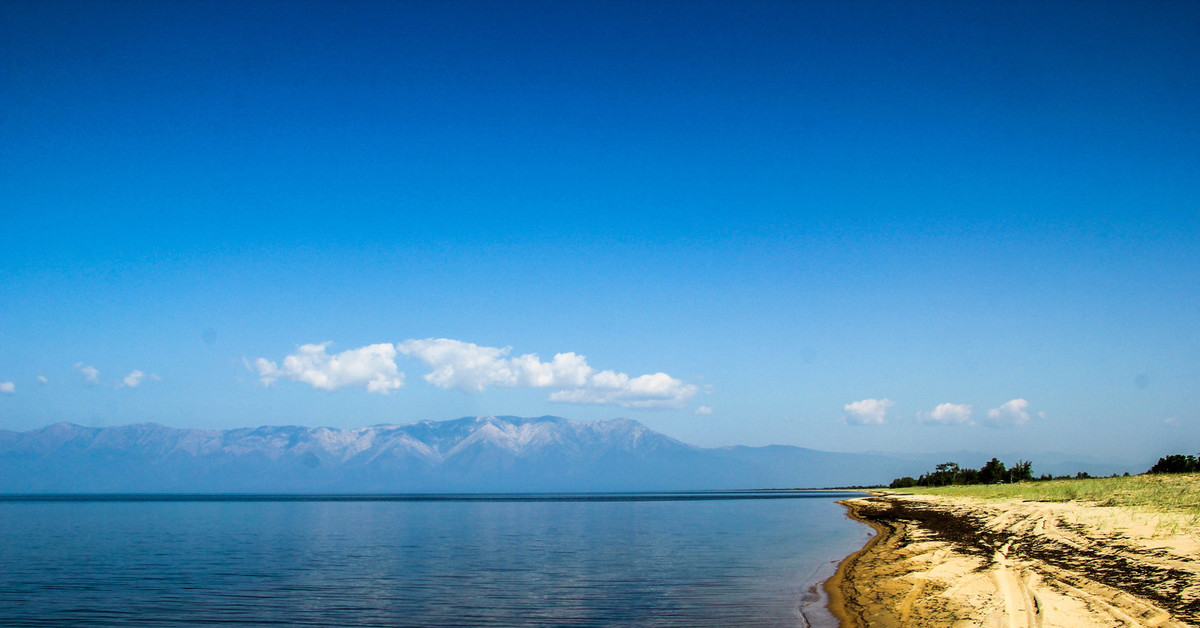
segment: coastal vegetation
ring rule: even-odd
[[[1100,506],[1126,507],[1157,512],[1171,512],[1192,515],[1193,519],[1200,518],[1200,473],[1180,474],[1153,473],[1144,475],[1041,481],[1031,481],[1009,484],[994,484],[927,486],[908,487],[908,492],[989,499],[1019,499],[1031,501],[1057,502],[1080,501]]]
[[[963,468],[955,462],[948,462],[937,465],[934,471],[915,478],[907,476],[894,479],[888,487],[893,489],[921,487],[965,486],[978,485],[1011,484],[1033,481],[1066,480],[1071,478],[1067,476],[1054,477],[1045,475],[1035,478],[1032,473],[1032,462],[1021,460],[1011,467],[1007,467],[995,456],[980,469]],[[1200,460],[1197,456],[1176,454],[1163,457],[1145,473],[1150,474],[1200,474]],[[1077,480],[1092,479],[1086,472],[1079,472],[1073,478]]]
[[[1171,473],[1200,473],[1200,462],[1195,455],[1180,455],[1170,455],[1159,459],[1158,462],[1147,472],[1152,474]]]
[[[1022,482],[1032,480],[1032,462],[1020,460],[1010,468],[996,458],[992,458],[981,469],[963,468],[953,461],[937,465],[935,471],[921,475],[919,478],[903,477],[893,480],[888,488],[932,487],[958,485],[967,485]]]

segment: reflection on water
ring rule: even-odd
[[[831,495],[794,499],[609,499],[316,501],[223,500],[206,501],[0,501],[0,623],[7,625],[167,625],[245,622],[256,624],[377,626],[803,626],[799,608],[811,584],[830,575],[836,562],[865,543],[870,530],[847,519]]]

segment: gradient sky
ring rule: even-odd
[[[7,0],[0,4],[0,429],[27,430],[62,421],[101,426],[151,421],[179,427],[221,428],[282,424],[346,427],[487,414],[556,415],[582,420],[630,417],[684,441],[707,446],[779,443],[842,451],[1047,450],[1138,459],[1200,450],[1200,2],[204,2]]]

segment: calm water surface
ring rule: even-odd
[[[503,499],[202,499],[81,501],[52,498],[35,501],[0,499],[0,625],[162,626],[215,624],[343,626],[781,626],[828,625],[831,621],[820,600],[814,601],[813,585],[831,575],[837,562],[863,545],[872,532],[849,519],[834,501],[850,494],[792,493],[785,499],[710,499],[719,495],[604,496]]]

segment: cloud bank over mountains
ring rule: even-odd
[[[543,361],[534,353],[511,356],[512,347],[491,347],[447,338],[408,339],[397,344],[375,344],[330,355],[325,351],[330,342],[303,345],[278,363],[261,357],[247,364],[267,387],[282,379],[306,383],[314,388],[330,391],[346,387],[365,387],[368,392],[390,394],[405,385],[405,376],[395,361],[398,355],[416,358],[431,370],[422,377],[429,384],[441,389],[457,389],[470,394],[480,393],[492,387],[558,389],[548,395],[550,402],[615,405],[630,408],[683,408],[698,391],[698,387],[661,372],[634,376],[608,369],[598,370],[588,364],[585,356],[570,352],[556,353],[550,361]]]

